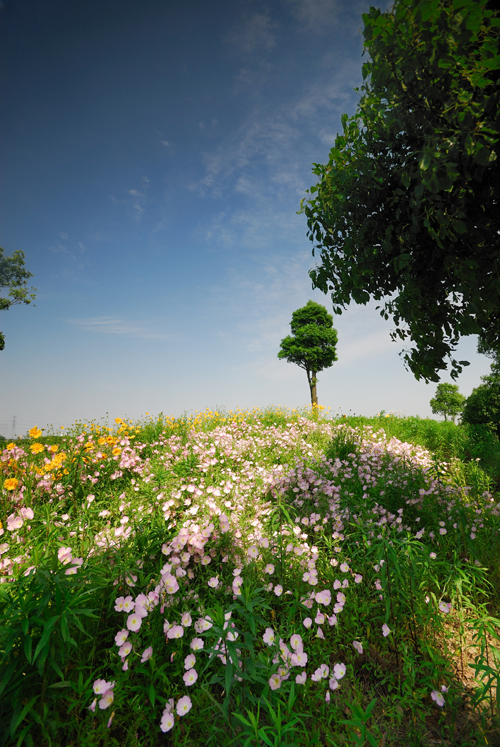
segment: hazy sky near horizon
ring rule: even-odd
[[[312,298],[331,311],[330,298],[312,289],[308,271],[314,264],[304,216],[297,214],[306,189],[315,183],[311,163],[326,162],[343,114],[355,111],[362,61],[362,15],[375,0],[212,0],[208,2],[153,0],[6,0],[0,3],[0,33],[2,121],[0,125],[0,244],[8,255],[22,249],[37,292],[36,306],[15,306],[0,316],[7,346],[0,354],[0,433],[9,438],[35,425],[68,425],[78,420],[181,413],[224,405],[228,409],[282,405],[292,408],[309,404],[306,372],[277,358],[280,340],[288,334],[292,312]],[[337,363],[319,375],[319,402],[337,412],[372,415],[381,410],[428,416],[436,385],[416,381],[398,355],[402,347],[390,340],[391,323],[380,318],[374,303],[366,307],[353,305],[341,316],[333,316],[339,338]],[[467,396],[489,369],[489,359],[476,354],[476,338],[466,338],[456,353],[472,362],[456,382]]]

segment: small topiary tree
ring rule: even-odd
[[[292,335],[285,338],[281,341],[281,348],[278,354],[278,358],[294,363],[306,371],[313,408],[318,405],[317,392],[317,373],[322,370],[331,366],[337,359],[336,351],[337,337],[337,332],[333,325],[333,318],[322,305],[309,300],[306,306],[295,311],[292,315],[291,327]]]
[[[431,409],[434,414],[443,414],[446,421],[449,415],[454,422],[456,416],[462,411],[466,398],[458,390],[458,385],[454,385],[449,383],[438,383],[435,397],[430,400]]]

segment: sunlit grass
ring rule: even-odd
[[[500,562],[500,498],[496,491],[500,445],[488,432],[414,418],[329,416],[328,412],[270,407],[265,410],[207,410],[175,418],[163,415],[77,424],[63,433],[43,433],[35,426],[25,438],[5,445],[0,464],[0,745],[74,746],[121,745],[304,745],[491,744],[498,727],[498,666]]]

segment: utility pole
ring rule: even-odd
[[[11,438],[13,439],[15,438],[16,430],[16,423],[17,417],[14,415],[12,419],[12,434]]]

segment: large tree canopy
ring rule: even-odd
[[[19,250],[15,251],[11,256],[4,256],[4,249],[0,247],[0,290],[4,288],[9,290],[8,297],[0,297],[0,310],[8,310],[11,306],[22,303],[29,304],[35,299],[35,288],[31,288],[31,292],[27,289],[26,283],[27,279],[32,277],[32,273],[28,272],[25,268],[24,261],[25,256],[23,252]],[[5,342],[4,335],[0,331],[0,350],[4,350]]]
[[[450,360],[454,379],[467,362],[452,359],[460,336],[480,333],[488,345],[500,346],[500,202],[499,137],[500,19],[485,0],[396,0],[392,9],[384,13],[374,8],[363,15],[365,46],[370,58],[364,65],[360,100],[354,116],[342,115],[343,133],[337,137],[326,165],[313,164],[319,180],[301,203],[308,222],[309,235],[322,260],[310,273],[314,286],[331,293],[335,313],[340,313],[351,301],[364,304],[371,298],[384,301],[380,313],[396,323],[391,338],[411,341],[412,347],[403,351],[404,361],[418,380],[437,381]]]
[[[291,329],[292,335],[286,337],[281,342],[278,358],[294,363],[306,371],[311,397],[311,403],[313,407],[318,405],[317,392],[317,372],[329,367],[337,360],[336,347],[338,341],[337,332],[333,325],[333,317],[329,314],[324,306],[309,300],[306,305],[292,313]]]

